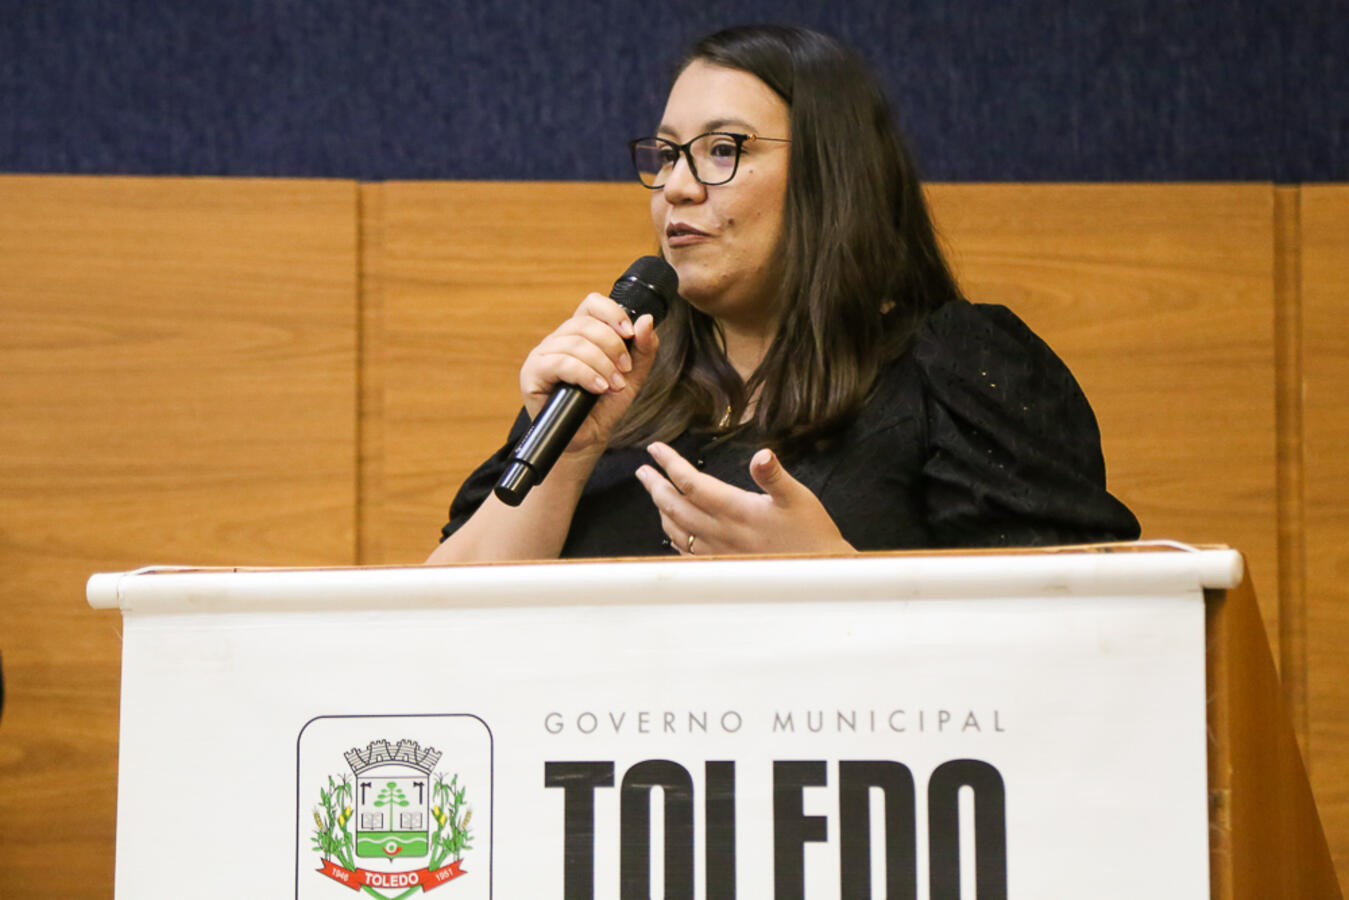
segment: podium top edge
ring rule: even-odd
[[[86,597],[92,608],[148,612],[201,612],[470,607],[484,605],[628,605],[649,603],[790,601],[844,596],[849,599],[928,599],[983,596],[1100,596],[1235,588],[1245,575],[1242,554],[1227,547],[1199,547],[1165,541],[1005,550],[867,553],[850,556],[659,558],[543,562],[482,565],[273,568],[153,566],[132,571],[94,574],[87,580]]]

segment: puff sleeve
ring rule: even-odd
[[[1105,468],[1096,418],[1071,372],[1046,344],[1006,307],[955,301],[934,312],[917,335],[912,350],[923,385],[926,455],[922,474],[924,510],[932,546],[960,547],[1045,545],[1135,539],[1140,527],[1132,512],[1106,490]]]

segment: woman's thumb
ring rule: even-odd
[[[750,464],[750,474],[757,485],[766,493],[776,499],[786,500],[799,484],[782,465],[775,453],[765,448],[758,451],[752,458]]]
[[[649,373],[655,358],[659,342],[651,316],[649,314],[639,318],[636,328],[637,334],[629,344],[634,368],[628,373],[628,380],[634,384],[635,388],[639,389]]]

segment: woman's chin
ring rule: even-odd
[[[717,295],[701,289],[696,284],[692,284],[686,289],[681,278],[679,295],[694,308],[703,313],[709,315],[716,316],[719,306]]]
[[[667,257],[679,278],[679,293],[681,297],[702,308],[704,304],[714,301],[725,289],[724,278],[719,277],[719,273],[699,261],[691,259],[684,255],[677,253],[671,257]]]

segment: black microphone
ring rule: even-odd
[[[560,384],[555,387],[546,404],[512,453],[505,471],[495,486],[494,493],[504,503],[513,507],[519,505],[532,487],[542,481],[581,426],[598,400],[598,396],[572,384]],[[647,255],[635,261],[614,284],[609,296],[627,311],[632,321],[645,314],[651,314],[656,325],[662,321],[669,305],[678,294],[678,274],[664,259]]]

